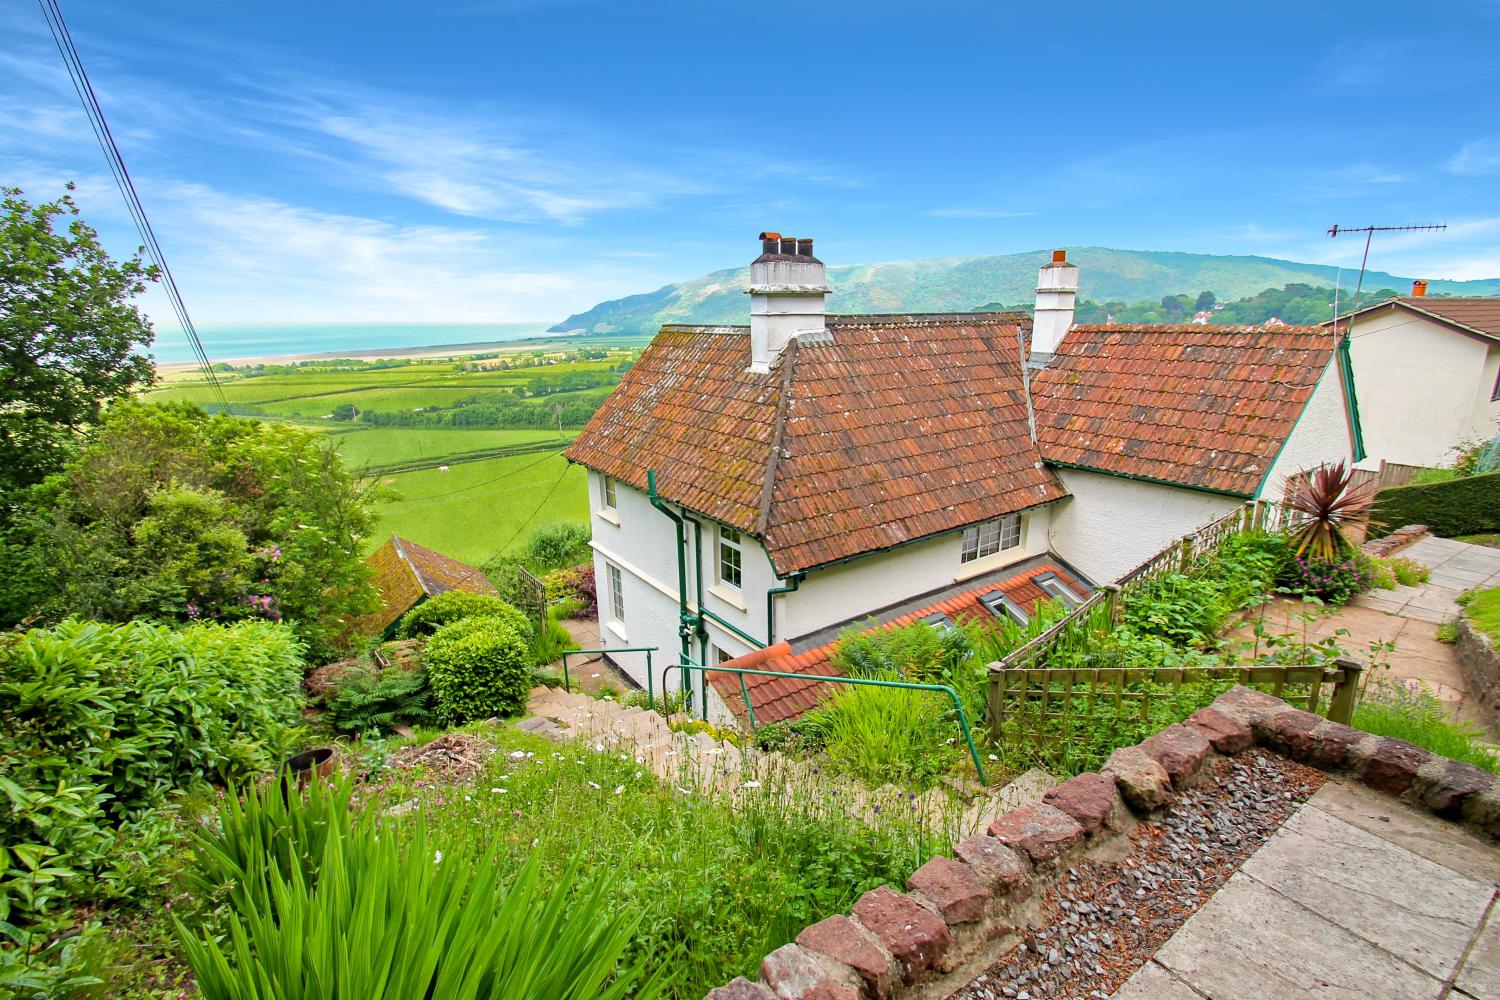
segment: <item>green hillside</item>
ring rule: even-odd
[[[1033,299],[1038,268],[1051,256],[1049,250],[996,256],[915,260],[829,267],[829,310],[836,313],[969,310],[986,303],[1028,303]],[[1212,291],[1220,301],[1241,299],[1293,283],[1332,287],[1339,271],[1336,267],[1260,257],[1090,248],[1069,249],[1069,258],[1080,266],[1080,297],[1102,303],[1158,300],[1165,296]],[[605,302],[561,322],[552,330],[582,330],[592,333],[652,333],[663,323],[747,323],[748,265],[637,295]],[[1460,282],[1432,280],[1431,294],[1500,295],[1500,278]],[[1364,288],[1408,289],[1412,278],[1369,271]],[[1345,271],[1346,287],[1354,275]]]

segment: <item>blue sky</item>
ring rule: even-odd
[[[599,301],[748,261],[759,228],[817,237],[820,257],[837,264],[1087,245],[1253,254],[1357,264],[1358,243],[1325,237],[1327,226],[1447,221],[1448,233],[1382,239],[1371,266],[1397,273],[1450,278],[1500,277],[1500,6],[1491,0],[1458,4],[893,4],[881,2],[758,5],[524,0],[254,3],[62,0],[76,39],[199,326],[270,321],[552,321]],[[135,242],[37,8],[25,1],[0,10],[0,180],[45,199],[73,178],[86,213],[119,252]]]

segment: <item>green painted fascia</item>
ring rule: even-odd
[[[1355,462],[1363,461],[1367,456],[1363,434],[1348,338],[1347,333],[1340,341],[1337,350],[1346,408],[1350,425],[1353,457]]]
[[[1157,478],[1124,473],[1078,464],[1048,460],[1046,464],[1057,467],[1078,470],[1116,478],[1160,485],[1218,496],[1223,496],[1242,500],[1253,499],[1254,495],[1193,485]]]

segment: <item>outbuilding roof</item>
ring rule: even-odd
[[[382,609],[360,619],[356,627],[357,634],[377,634],[382,632],[423,599],[452,590],[462,590],[477,594],[498,596],[498,592],[481,570],[455,559],[392,534],[389,540],[368,556],[366,561],[373,571],[372,582],[380,593],[383,604]]]
[[[1073,327],[1059,345],[1049,366],[1032,377],[1039,446],[1046,462],[1245,497],[1255,497],[1334,354],[1335,338],[1323,328],[1174,325],[1082,325]]]
[[[768,374],[750,373],[748,327],[665,327],[565,454],[571,460],[643,490],[651,468],[662,498],[761,539],[779,576],[794,573],[945,532],[1067,496],[1032,442],[1021,362],[1027,319],[1007,314],[828,316],[826,332],[792,341]]]
[[[890,630],[941,614],[954,624],[991,621],[996,617],[982,599],[998,592],[1029,616],[1050,596],[1039,587],[1037,579],[1055,575],[1072,593],[1082,597],[1090,591],[1072,572],[1050,560],[1039,565],[1031,564],[1011,577],[970,588],[876,625],[864,631]],[[847,686],[812,680],[744,675],[758,725],[797,718]],[[827,676],[843,676],[843,672],[832,658],[838,639],[795,653],[793,644],[783,642],[727,661],[719,666]],[[748,719],[737,673],[709,672],[707,677],[729,707],[740,719]]]

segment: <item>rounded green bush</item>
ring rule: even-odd
[[[440,628],[427,643],[424,659],[440,718],[447,723],[459,723],[497,716],[513,716],[523,712],[532,682],[526,644],[508,619],[498,616],[464,618]]]
[[[444,626],[467,618],[484,617],[499,618],[507,622],[518,635],[527,636],[533,629],[533,623],[521,611],[498,597],[453,590],[427,600],[406,613],[398,624],[397,637],[408,638],[423,635],[431,635]]]

